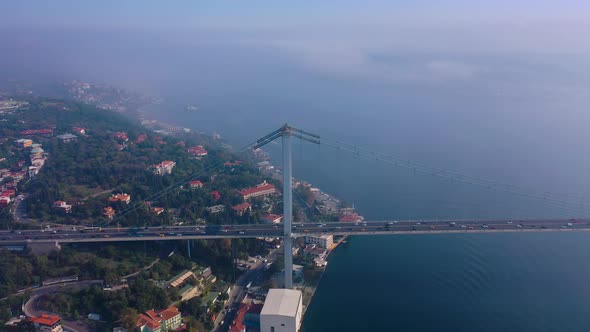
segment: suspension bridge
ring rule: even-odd
[[[238,152],[238,157],[280,139],[282,140],[283,178],[283,225],[255,224],[241,225],[177,226],[171,227],[161,226],[137,228],[106,227],[106,223],[80,232],[71,226],[58,227],[51,230],[0,231],[0,246],[7,246],[25,243],[53,242],[60,243],[91,242],[184,240],[203,239],[279,237],[283,240],[285,271],[285,288],[292,288],[292,238],[313,234],[354,235],[421,234],[458,233],[476,233],[562,231],[590,231],[590,219],[579,218],[559,219],[544,219],[434,220],[375,220],[371,221],[293,224],[292,157],[292,139],[296,138],[314,144],[321,144],[352,153],[356,156],[378,161],[390,166],[405,168],[450,180],[483,187],[489,190],[498,191],[540,200],[575,215],[579,208],[585,209],[585,202],[576,196],[552,193],[538,188],[513,185],[408,161],[340,142],[334,139],[325,138],[285,124],[280,128],[249,144]],[[183,179],[161,191],[119,212],[109,224],[117,224],[119,219],[138,209],[144,202],[156,200],[175,191],[192,180],[215,171],[223,166],[223,160],[209,166],[197,173]]]

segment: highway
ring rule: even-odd
[[[38,308],[38,301],[40,297],[47,294],[63,292],[66,289],[70,290],[72,289],[89,287],[89,286],[103,283],[103,280],[87,280],[83,281],[79,281],[67,283],[62,283],[48,286],[44,286],[33,290],[30,298],[23,306],[23,312],[28,317],[38,317],[42,313],[54,314],[52,313],[44,312]],[[77,321],[74,321],[62,318],[62,325],[65,330],[79,332],[86,332],[90,331],[89,327]]]
[[[187,226],[128,228],[86,228],[67,226],[63,226],[49,230],[26,230],[0,231],[0,245],[10,245],[37,242],[57,242],[62,243],[91,242],[142,241],[233,238],[275,237],[283,236],[282,224],[277,225],[267,224],[250,224],[242,225]],[[399,221],[389,220],[359,222],[355,223],[345,222],[294,224],[292,228],[294,237],[303,236],[310,234],[360,235],[375,235],[421,233],[454,233],[499,232],[547,231],[575,231],[590,230],[590,219],[499,220],[426,220],[422,221],[412,220]]]

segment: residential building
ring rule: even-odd
[[[57,210],[64,213],[71,213],[72,205],[67,204],[65,201],[58,200],[53,203],[53,209]]]
[[[263,307],[263,303],[256,303],[254,304],[250,304],[246,313],[244,317],[243,324],[246,326],[247,330],[254,330],[259,331],[260,329],[260,315]]]
[[[264,182],[254,187],[249,188],[241,190],[240,193],[243,197],[244,200],[251,198],[262,196],[266,196],[277,193],[275,186],[264,181]]]
[[[103,216],[107,217],[109,219],[113,219],[113,218],[116,213],[114,209],[112,207],[108,206],[103,209]]]
[[[261,220],[267,223],[277,224],[281,222],[282,218],[283,218],[282,215],[272,214],[268,214],[261,216]]]
[[[216,201],[222,198],[221,197],[221,196],[219,192],[217,191],[213,191],[210,193],[213,197],[214,201]]]
[[[225,162],[224,165],[226,167],[232,167],[239,166],[242,162],[238,160],[237,160],[233,162],[229,161]]]
[[[251,211],[251,204],[250,204],[246,202],[233,206],[232,205],[232,209],[236,212],[237,215],[241,216],[245,214],[246,213]]]
[[[128,135],[124,132],[114,132],[113,135],[116,139],[123,142],[127,142],[128,140]]]
[[[317,244],[309,244],[303,249],[304,254],[308,257],[319,258],[324,259],[326,256],[327,252],[328,251],[324,248],[319,247]]]
[[[225,206],[223,205],[215,205],[213,206],[207,207],[206,209],[209,213],[214,214],[221,212],[225,210]]]
[[[159,175],[163,175],[170,174],[172,173],[172,169],[176,166],[176,162],[167,160],[160,163],[152,166],[154,169],[154,174]]]
[[[32,147],[32,148],[30,153],[31,159],[41,157],[43,155],[44,151],[41,147]]]
[[[234,319],[229,328],[229,332],[246,332],[246,325],[245,327],[244,320],[245,316],[248,309],[248,305],[245,303],[240,303],[240,305]]]
[[[40,167],[34,166],[29,166],[28,169],[28,174],[30,178],[32,178],[38,174],[40,170]]]
[[[38,317],[34,317],[30,319],[34,326],[36,331],[41,332],[62,332],[63,330],[61,323],[61,319],[59,316],[44,314],[42,314]]]
[[[16,146],[20,148],[27,148],[32,146],[33,142],[31,139],[19,139],[15,141]]]
[[[148,136],[145,134],[140,134],[137,138],[136,143],[139,144],[147,140]]]
[[[205,156],[208,154],[207,152],[202,145],[196,145],[198,146],[191,147],[187,149],[187,152],[192,155],[197,156]]]
[[[34,157],[36,158],[32,158],[31,162],[33,166],[38,167],[40,167],[39,168],[43,166],[45,162],[45,158],[43,157]]]
[[[22,131],[21,132],[20,134],[25,135],[38,135],[49,136],[53,135],[53,130],[51,129],[30,129]]]
[[[333,235],[322,235],[320,236],[305,236],[305,243],[308,244],[317,244],[319,247],[328,249],[333,243]]]
[[[118,202],[123,202],[127,204],[131,203],[130,202],[130,195],[125,193],[122,193],[118,194],[111,195],[110,199],[109,197],[109,202],[113,203]]]
[[[302,311],[302,294],[299,290],[283,289],[270,289],[267,295],[264,305],[260,314],[260,332],[296,332],[300,330]]]
[[[203,183],[201,181],[197,180],[193,180],[189,182],[189,187],[192,189],[202,188],[203,187]]]
[[[174,330],[181,326],[181,314],[175,306],[171,306],[165,309],[157,311],[153,310],[149,310],[139,315],[136,326],[140,332],[165,332],[170,330]]]
[[[150,208],[150,211],[155,214],[158,215],[159,215],[163,212],[164,212],[165,209],[161,207],[154,207]]]
[[[136,328],[141,332],[163,332],[161,328],[161,325],[158,320],[153,319],[149,316],[143,313],[141,313],[138,317],[136,325]]]
[[[78,127],[73,127],[72,130],[74,132],[81,135],[85,135],[86,133],[86,128]]]
[[[4,207],[8,205],[11,201],[10,197],[6,196],[0,196],[0,207]]]
[[[55,136],[63,142],[66,143],[70,142],[75,141],[77,140],[77,136],[72,134],[66,133],[68,134],[66,134]]]

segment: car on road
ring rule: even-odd
[[[243,235],[246,233],[243,231],[239,231],[238,234]]]

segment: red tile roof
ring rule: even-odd
[[[266,221],[273,222],[278,219],[282,218],[282,215],[272,214],[266,214],[261,217],[261,219]]]
[[[246,202],[240,204],[233,206],[232,205],[232,209],[236,211],[243,211],[251,207],[251,204],[250,204]]]
[[[177,307],[173,306],[170,306],[170,307],[158,312],[158,314],[162,319],[167,320],[168,320],[178,315],[180,315],[180,313]]]
[[[162,320],[167,321],[174,317],[180,314],[177,307],[173,306],[169,306],[168,308],[162,310],[156,311],[150,309],[143,313],[139,315],[136,325],[138,327],[144,326],[148,326],[152,330],[160,327],[161,325],[160,323]]]
[[[154,317],[154,318],[150,317],[150,315],[142,314],[139,315],[136,326],[139,327],[143,326],[147,326],[152,330],[156,329],[160,327],[160,324],[155,316],[155,312],[152,309],[145,313],[149,313],[150,311],[154,313]]]
[[[265,183],[255,187],[244,189],[238,192],[243,196],[246,196],[265,191],[270,190],[276,190],[275,186],[273,184]]]
[[[231,325],[230,329],[228,330],[231,332],[241,332],[245,330],[245,326],[243,322],[244,318],[245,315],[249,308],[248,304],[241,303],[235,318]]]
[[[216,201],[220,199],[221,197],[221,196],[218,191],[214,191],[210,193]]]
[[[59,316],[44,314],[42,314],[38,317],[36,317],[30,318],[30,321],[38,324],[48,326],[52,326],[59,322],[60,322],[61,318]]]
[[[203,185],[204,184],[200,181],[198,180],[194,180],[189,182],[190,187],[202,187]]]
[[[24,135],[29,135],[40,134],[42,135],[53,134],[53,130],[51,129],[31,129],[27,130],[21,131],[21,134]]]
[[[207,151],[205,150],[203,146],[199,145],[197,146],[191,147],[187,149],[187,152],[191,154],[200,156],[207,155]]]

